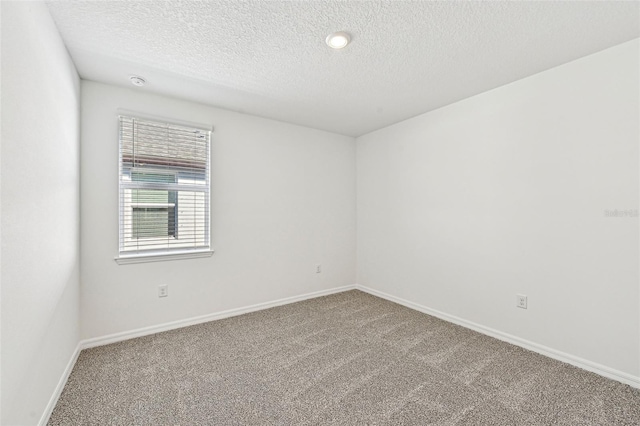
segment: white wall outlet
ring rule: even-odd
[[[167,297],[168,295],[168,285],[162,285],[158,286],[158,297]]]
[[[517,295],[517,302],[516,306],[523,309],[527,309],[527,296],[525,295]]]
[[[317,265],[316,266],[316,273],[320,273],[322,272],[321,267],[321,265],[319,264]]]

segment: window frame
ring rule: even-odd
[[[122,110],[118,110],[117,118],[118,144],[118,198],[117,209],[118,231],[118,255],[113,258],[120,265],[127,264],[177,260],[181,259],[211,257],[214,252],[211,241],[211,164],[212,140],[211,135],[214,129],[210,126]],[[179,184],[177,172],[169,170],[161,170],[160,173],[167,174],[176,173],[176,183],[136,182],[123,183],[123,174],[122,145],[123,141],[121,129],[122,118],[147,121],[199,130],[206,133],[207,140],[206,175],[207,189],[202,191],[202,184]],[[122,250],[124,246],[125,232],[123,228],[123,193],[125,189],[160,190],[176,191],[176,204],[179,191],[194,191],[204,193],[204,204],[207,210],[204,226],[204,230],[206,246],[202,247],[182,248],[152,249],[127,252]],[[130,175],[132,176],[135,168],[131,168]],[[178,226],[176,222],[176,236],[178,231]],[[130,203],[133,212],[134,203]],[[178,212],[175,212],[177,222]]]

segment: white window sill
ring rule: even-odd
[[[214,253],[214,250],[208,250],[204,251],[196,251],[186,252],[154,254],[141,254],[115,257],[114,259],[117,264],[122,265],[138,263],[143,263],[167,261],[187,259],[211,257]]]

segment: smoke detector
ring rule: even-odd
[[[144,86],[146,84],[146,80],[142,77],[133,75],[131,77],[130,75],[130,80],[133,85],[140,87]]]

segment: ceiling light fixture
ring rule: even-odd
[[[133,85],[140,87],[144,86],[146,84],[146,80],[143,78],[139,76],[132,75],[131,77],[130,75],[130,80]]]
[[[326,38],[326,42],[328,46],[334,49],[341,49],[345,47],[349,44],[350,40],[350,35],[344,31],[340,31],[331,34]]]

